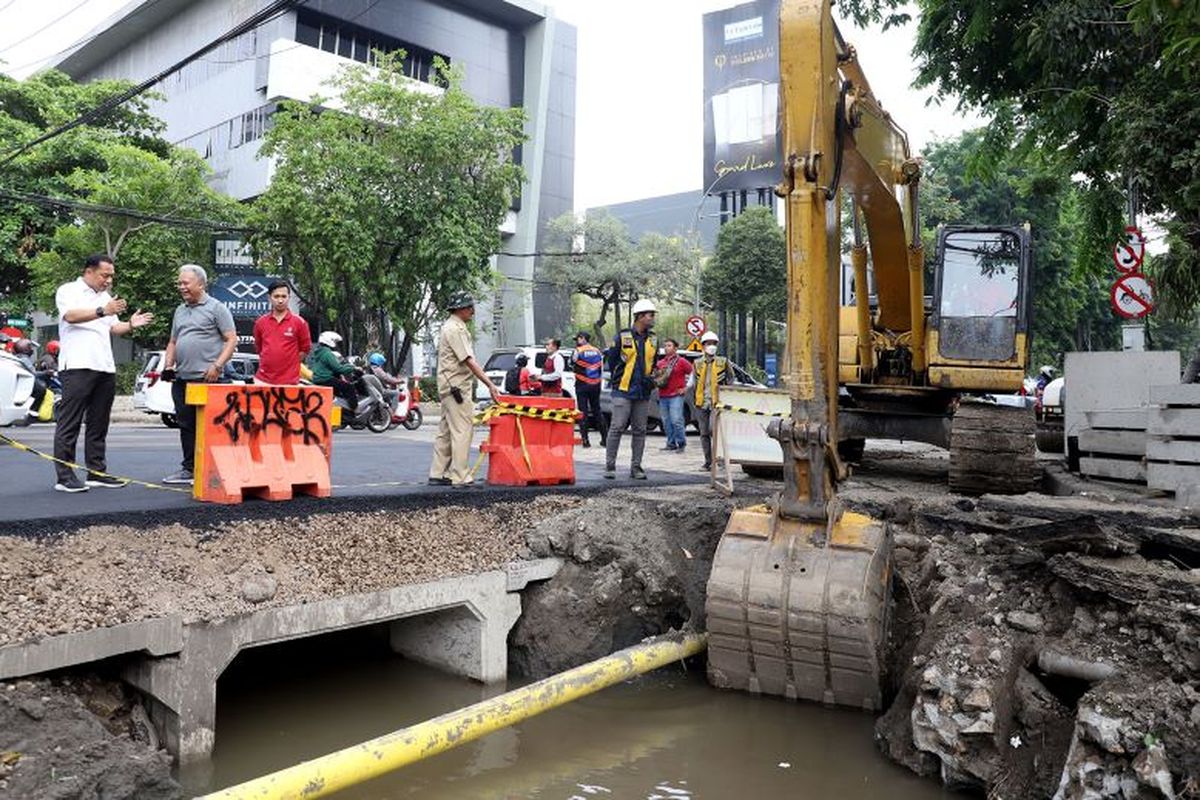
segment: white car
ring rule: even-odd
[[[531,379],[536,380],[544,366],[547,355],[545,347],[536,345],[529,345],[521,347],[494,349],[483,368],[485,373],[493,383],[503,391],[505,376],[508,370],[515,366],[516,355],[523,353],[527,358]],[[573,348],[563,347],[559,350],[568,366],[563,375],[562,389],[573,398],[576,378],[569,365],[573,352]],[[485,388],[477,381],[474,398],[477,404],[491,402],[490,396]]]
[[[170,383],[161,379],[161,367],[166,351],[154,351],[149,354],[141,372],[135,382],[132,400],[134,409],[147,414],[158,415],[166,426],[173,428],[179,426],[175,417],[176,411]],[[254,354],[235,353],[226,367],[226,377],[236,382],[252,382],[258,367],[258,356]]]
[[[24,423],[29,419],[28,415],[31,407],[35,376],[18,358],[5,350],[0,349],[0,426],[7,426],[17,423]]]

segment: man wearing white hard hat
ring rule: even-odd
[[[658,343],[652,331],[657,310],[651,301],[643,299],[636,302],[632,307],[633,322],[630,328],[620,331],[606,355],[611,377],[612,405],[611,421],[607,437],[605,478],[614,479],[620,442],[626,429],[631,429],[632,437],[630,477],[636,480],[646,480],[646,475],[641,465],[651,396],[656,388],[652,375],[657,357]]]
[[[704,458],[703,470],[711,470],[713,461],[712,444],[711,415],[714,408],[719,402],[719,386],[730,382],[730,371],[725,357],[717,355],[719,338],[714,331],[708,330],[700,337],[704,355],[694,363],[695,379],[695,390],[694,403],[696,411],[696,419],[700,432]]]

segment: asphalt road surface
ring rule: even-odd
[[[119,489],[94,488],[85,493],[69,494],[54,491],[54,466],[50,461],[0,443],[0,522],[51,520],[95,515],[108,521],[125,513],[181,510],[197,504],[187,492],[163,491],[132,484]],[[428,486],[427,479],[437,421],[436,416],[415,432],[399,428],[382,434],[350,430],[335,432],[332,464],[334,497],[385,497],[393,495],[448,494],[459,500],[486,490],[479,487],[465,490]],[[113,424],[108,435],[108,473],[155,483],[178,469],[181,455],[178,432],[155,422]],[[576,486],[604,488],[634,483],[627,478],[628,444],[623,444],[617,482],[603,480],[600,448],[576,449]],[[647,457],[646,464],[651,483],[693,482],[705,478],[690,463]],[[1,434],[51,454],[54,426],[42,425],[0,428]],[[477,428],[471,459],[474,464],[485,431]],[[662,437],[651,435],[646,443],[648,453],[662,445]],[[486,460],[477,473],[477,483],[483,483],[487,469]],[[83,436],[81,431],[76,460],[83,461]],[[532,486],[522,491],[535,492],[544,490]]]

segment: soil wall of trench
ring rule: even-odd
[[[969,499],[901,486],[880,490],[867,481],[842,493],[848,505],[888,520],[895,537],[894,619],[886,655],[889,705],[876,723],[876,742],[887,757],[947,786],[1000,800],[1024,798],[1200,798],[1200,533],[1172,508],[1040,495]],[[717,542],[733,505],[763,501],[776,486],[747,482],[740,496],[728,501],[701,487],[610,493],[546,521],[526,536],[533,555],[562,557],[566,563],[556,577],[525,592],[523,616],[510,636],[510,668],[536,678],[579,664],[673,627],[702,627],[705,584]]]
[[[922,775],[991,798],[1200,798],[1200,531],[1173,509],[1090,499],[1043,497],[960,499],[943,491],[867,482],[850,483],[842,495],[848,505],[888,520],[895,537],[894,621],[886,651],[888,704],[876,727],[876,740],[884,755]],[[732,507],[764,501],[778,486],[747,480],[736,498],[723,498],[700,486],[615,491],[542,509],[535,515],[498,514],[492,524],[513,557],[557,556],[565,562],[557,576],[524,591],[522,616],[509,637],[510,668],[514,675],[539,677],[569,668],[667,630],[702,626],[705,588],[713,554]],[[182,796],[135,695],[118,684],[75,674],[0,684],[0,798],[172,798]]]

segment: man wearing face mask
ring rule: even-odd
[[[700,430],[704,459],[703,471],[711,471],[713,462],[711,418],[713,409],[719,402],[719,386],[730,383],[730,371],[725,357],[717,355],[719,339],[718,335],[711,330],[705,332],[701,338],[704,355],[695,362],[695,393],[694,397],[697,423]]]
[[[630,477],[637,480],[646,480],[646,474],[641,466],[651,394],[656,387],[652,378],[658,347],[657,340],[652,331],[657,310],[651,301],[643,299],[636,302],[632,308],[633,322],[631,327],[618,333],[613,345],[606,353],[609,368],[612,395],[610,428],[607,436],[605,478],[614,479],[620,442],[625,430],[631,429],[632,439]]]

